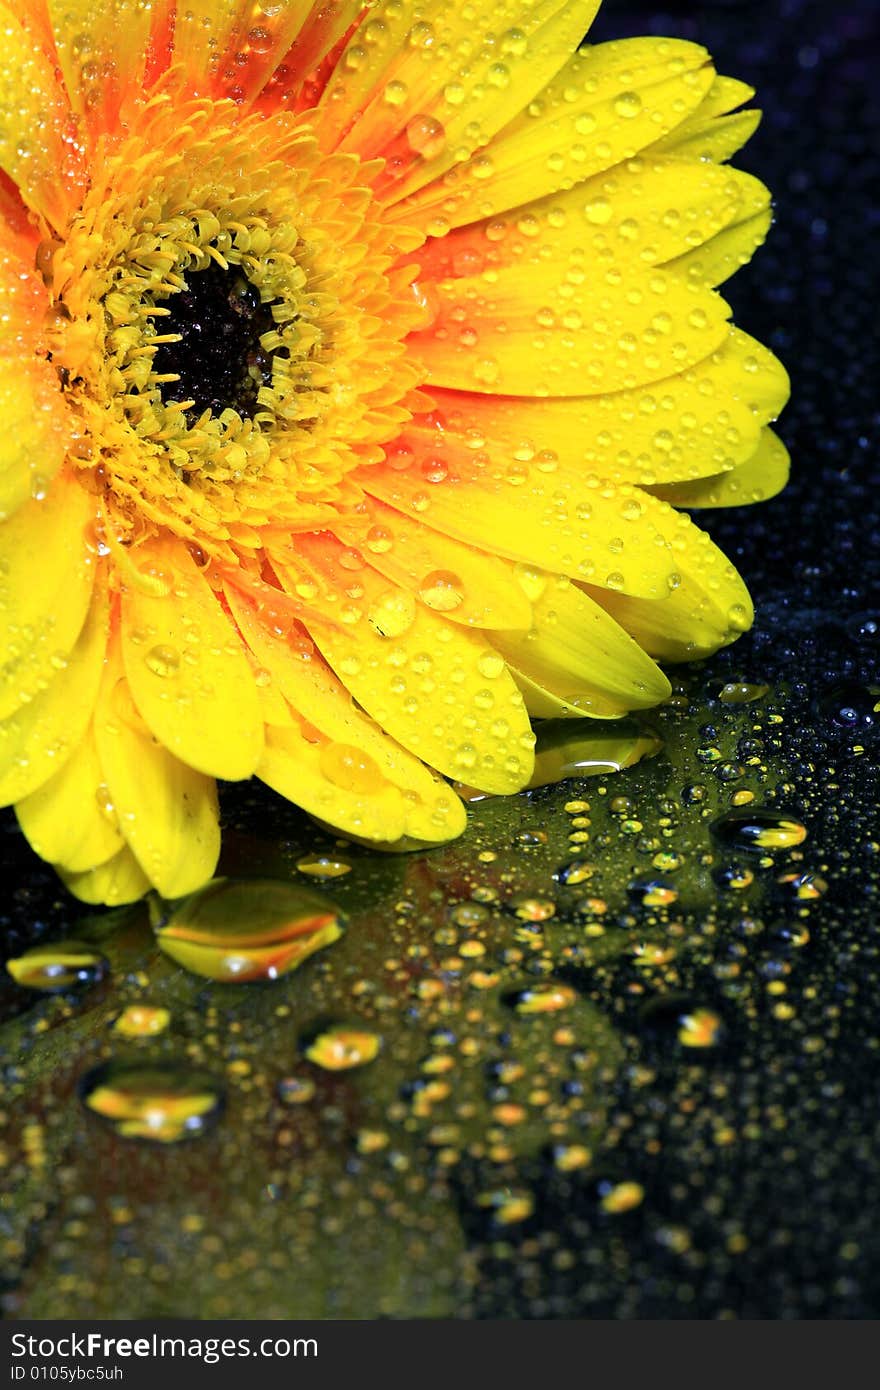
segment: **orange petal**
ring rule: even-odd
[[[0,167],[14,180],[28,206],[61,232],[66,226],[75,202],[81,175],[69,104],[55,77],[53,62],[39,42],[38,30],[29,31],[3,2],[0,6],[0,26],[3,35],[0,50],[0,109],[4,114],[0,138]]]
[[[153,5],[137,0],[48,0],[58,59],[73,108],[81,116],[93,142],[102,133],[113,130],[123,97],[140,87],[146,59],[147,45],[154,18]]]

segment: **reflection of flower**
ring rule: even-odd
[[[379,841],[441,841],[462,830],[464,809],[437,772],[495,793],[520,789],[532,771],[530,714],[611,716],[664,699],[669,685],[652,661],[706,654],[749,626],[751,606],[739,576],[709,540],[671,506],[727,505],[771,495],[785,481],[785,451],[765,427],[786,398],[785,373],[766,351],[732,327],[714,287],[749,257],[770,223],[766,190],[723,163],[754,130],[755,113],[732,114],[749,89],[715,75],[703,49],[684,41],[636,40],[573,51],[595,7],[589,0],[482,4],[275,4],[110,0],[58,10],[54,32],[44,0],[29,0],[24,21],[3,6],[1,175],[3,344],[0,479],[3,658],[0,787],[34,846],[86,901],[126,902],[152,885],[173,897],[210,877],[218,849],[214,778],[258,777],[342,832]]]

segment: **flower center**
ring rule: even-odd
[[[381,444],[393,438],[412,415],[420,372],[403,350],[403,340],[425,315],[411,287],[414,272],[394,265],[421,240],[405,230],[384,226],[368,192],[366,172],[354,156],[323,156],[309,128],[289,115],[241,117],[231,102],[194,101],[182,107],[160,92],[141,109],[124,144],[99,147],[93,181],[62,245],[44,245],[39,262],[54,299],[48,346],[77,425],[73,459],[99,498],[109,545],[132,545],[166,530],[226,563],[238,563],[262,549],[269,533],[324,529],[355,508],[361,495],[347,475],[382,458]]]
[[[195,403],[184,411],[190,427],[207,409],[217,415],[230,408],[244,418],[254,418],[259,389],[271,385],[273,354],[264,348],[260,338],[275,329],[270,305],[263,303],[258,290],[240,269],[224,271],[213,260],[206,269],[188,277],[187,287],[170,301],[168,317],[163,320],[163,336],[179,335],[179,341],[160,343],[153,357],[153,372],[177,378],[164,387],[163,396],[191,400]]]

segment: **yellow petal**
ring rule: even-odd
[[[784,444],[768,427],[762,430],[758,447],[747,461],[727,473],[690,482],[675,483],[652,489],[654,494],[676,507],[695,508],[740,506],[768,500],[781,492],[788,480],[790,468],[789,454]]]
[[[539,457],[526,461],[462,448],[454,437],[417,436],[414,431],[388,453],[392,465],[361,470],[356,477],[366,491],[437,531],[519,561],[582,580],[645,596],[666,595],[675,565],[664,540],[653,524],[653,510],[660,505],[631,487],[606,484],[598,477],[586,474],[579,485],[567,476],[560,486],[553,459]],[[410,466],[400,469],[401,450],[405,450]]]
[[[559,70],[588,29],[598,7],[598,0],[540,0],[526,7],[518,0],[497,0],[492,6],[462,7],[438,0],[424,4],[399,4],[392,0],[354,35],[347,54],[363,54],[351,83],[352,64],[344,54],[321,104],[329,124],[355,119],[341,146],[363,158],[378,154],[389,156],[387,197],[397,200],[418,189],[476,151],[523,110]]]
[[[531,717],[537,719],[584,719],[584,711],[576,704],[549,690],[517,668],[512,662],[508,661],[508,668],[522,694],[527,709]]]
[[[691,661],[710,654],[748,629],[753,619],[753,607],[746,587],[735,567],[705,533],[701,532],[686,514],[675,512],[670,506],[666,515],[666,535],[673,552],[681,582],[666,599],[652,602],[591,588],[589,592],[636,640],[652,656],[661,661]]]
[[[118,906],[138,901],[150,888],[151,884],[130,849],[126,846],[105,863],[83,873],[73,873],[59,866],[59,875],[70,892],[81,901],[95,905]]]
[[[651,152],[719,162],[729,159],[752,136],[760,121],[760,111],[752,110],[727,115],[755,95],[754,89],[741,81],[718,75],[714,80],[701,103],[685,121],[651,147]]]
[[[354,705],[350,694],[304,635],[280,637],[260,621],[255,607],[230,585],[226,596],[242,634],[290,712],[283,729],[274,727],[267,735],[275,751],[265,756],[256,773],[278,790],[297,785],[296,755],[300,751],[309,770],[301,796],[283,790],[312,814],[352,834],[380,840],[395,839],[404,835],[427,842],[452,838],[465,828],[461,806],[446,784],[384,732],[376,723]],[[364,776],[357,757],[353,766],[345,751],[362,759],[370,774]],[[390,818],[401,823],[393,835],[385,822]]]
[[[575,54],[520,115],[474,157],[450,169],[442,178],[395,204],[393,217],[425,228],[433,235],[555,193],[632,157],[684,121],[711,86],[714,74],[705,49],[685,41],[643,38],[590,46]]]
[[[750,261],[756,250],[763,244],[772,223],[772,212],[769,206],[735,223],[712,238],[705,244],[671,262],[669,268],[696,284],[713,288],[723,283]]]
[[[30,627],[45,611],[57,591],[86,550],[85,528],[94,515],[94,504],[88,493],[68,478],[62,476],[41,500],[33,499],[19,509],[15,516],[0,525],[0,553],[3,557],[0,596],[0,650],[7,649],[15,632],[22,627]]]
[[[731,360],[735,360],[741,365],[742,373],[737,379],[736,392],[752,411],[760,424],[769,423],[776,419],[790,396],[790,382],[786,370],[769,349],[734,326],[730,334]]]
[[[408,343],[425,366],[427,383],[466,390],[543,397],[601,394],[651,383],[693,366],[721,346],[727,335],[730,310],[721,298],[666,269],[615,274],[609,281],[594,272],[581,253],[573,253],[566,259],[529,264],[525,269],[509,266],[482,275],[443,280],[434,286],[438,311],[431,328],[410,335]]]
[[[75,179],[79,162],[68,102],[55,77],[52,62],[38,41],[37,31],[29,32],[4,2],[0,7],[0,30],[3,34],[0,49],[0,109],[4,114],[0,135],[0,166],[19,188],[25,201],[32,210],[42,215],[60,232],[65,228],[75,203]]]
[[[200,887],[212,876],[219,856],[220,842],[216,788],[213,779],[193,770],[177,759],[152,737],[133,703],[115,642],[105,672],[95,713],[94,726],[98,754],[111,801],[126,841],[151,883],[166,898],[180,897]]]
[[[670,696],[669,682],[639,645],[599,606],[569,580],[561,576],[533,575],[530,584],[541,583],[543,592],[533,598],[534,626],[528,634],[493,633],[492,643],[518,672],[571,707],[593,718],[615,718],[631,710],[655,705]]]
[[[360,705],[405,748],[439,771],[500,794],[519,789],[531,775],[533,736],[520,695],[497,653],[470,631],[450,624],[416,602],[413,596],[365,567],[353,575],[338,563],[342,548],[320,538],[298,537],[287,567],[277,566],[283,582],[294,590],[306,580],[317,590],[313,603],[330,621],[310,623],[311,633],[320,650]]]
[[[182,544],[170,541],[155,541],[139,549],[137,562],[145,583],[128,585],[122,596],[121,613],[122,656],[131,693],[143,718],[157,740],[182,761],[204,774],[235,780],[251,776],[260,760],[263,740],[262,714],[253,675],[237,634],[211,588]]]
[[[374,499],[368,499],[368,515],[363,524],[341,522],[334,527],[335,534],[345,545],[358,548],[370,566],[399,586],[412,592],[428,607],[457,623],[485,628],[529,628],[531,621],[530,604],[510,571],[510,567],[485,552],[437,533]]]
[[[20,507],[11,519],[0,525],[0,555],[4,563],[0,576],[0,719],[5,718],[49,685],[63,665],[81,632],[91,598],[95,566],[94,550],[87,544],[86,529],[93,516],[93,503],[86,491],[66,478],[58,478],[43,501],[31,500]]]
[[[755,96],[755,89],[747,83],[739,79],[720,74],[716,74],[711,85],[698,106],[687,120],[676,127],[675,131],[658,142],[653,148],[673,147],[679,138],[708,120],[734,111]]]
[[[67,762],[36,791],[16,804],[15,809],[19,824],[35,852],[44,859],[73,873],[83,873],[109,860],[124,846],[115,811],[110,801],[96,749],[93,730],[89,727]]]
[[[338,786],[323,772],[322,759],[326,745],[323,741],[306,737],[306,727],[296,721],[291,727],[267,729],[266,743],[258,774],[273,790],[346,835],[355,835],[368,840],[402,836],[404,817],[404,800],[399,788],[381,778],[354,746],[348,746],[348,770],[372,784],[358,791],[351,786]]]
[[[89,724],[96,699],[107,642],[108,608],[106,593],[102,584],[96,586],[86,624],[65,666],[57,675],[48,688],[0,723],[0,806],[17,802],[44,784],[77,748]]]
[[[625,272],[627,289],[634,269],[640,278],[645,268],[670,262],[708,241],[727,226],[768,208],[770,195],[762,183],[741,171],[695,160],[656,156],[651,149],[637,159],[577,184],[574,188],[528,204],[494,218],[456,229],[444,238],[431,240],[415,254],[423,278],[487,275],[513,265],[528,282],[534,269],[548,262],[593,267],[606,282],[617,269]]]
[[[58,388],[57,376],[49,364],[36,358],[13,358],[0,359],[0,412],[4,425],[0,446],[0,523],[5,522],[32,497],[46,491],[62,464],[69,435],[68,420]]]
[[[557,459],[559,475],[572,475],[572,486],[580,490],[591,475],[604,481],[648,485],[712,475],[745,462],[757,446],[760,424],[747,399],[753,373],[744,364],[752,355],[731,334],[717,353],[685,372],[648,387],[596,397],[559,398],[551,400],[484,396],[432,389],[437,408],[432,417],[445,436],[455,436],[457,449],[488,450],[496,459],[519,460]],[[427,430],[418,435],[428,443]],[[786,380],[780,368],[780,388]]]

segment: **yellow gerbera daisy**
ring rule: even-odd
[[[706,655],[750,626],[750,598],[733,566],[676,506],[733,505],[771,496],[786,480],[786,452],[767,427],[788,395],[783,368],[735,327],[715,287],[750,257],[771,222],[765,187],[724,163],[756,128],[746,85],[717,75],[705,50],[690,42],[651,38],[580,47],[595,0],[315,0],[25,0],[23,16],[0,0],[0,296],[4,332],[0,365],[0,802],[14,805],[28,840],[84,901],[125,903],[149,888],[182,896],[212,876],[219,848],[215,779],[259,778],[342,833],[378,842],[437,843],[461,833],[466,813],[446,778],[499,794],[522,789],[533,770],[531,716],[615,717],[665,699],[670,686],[656,663]]]

